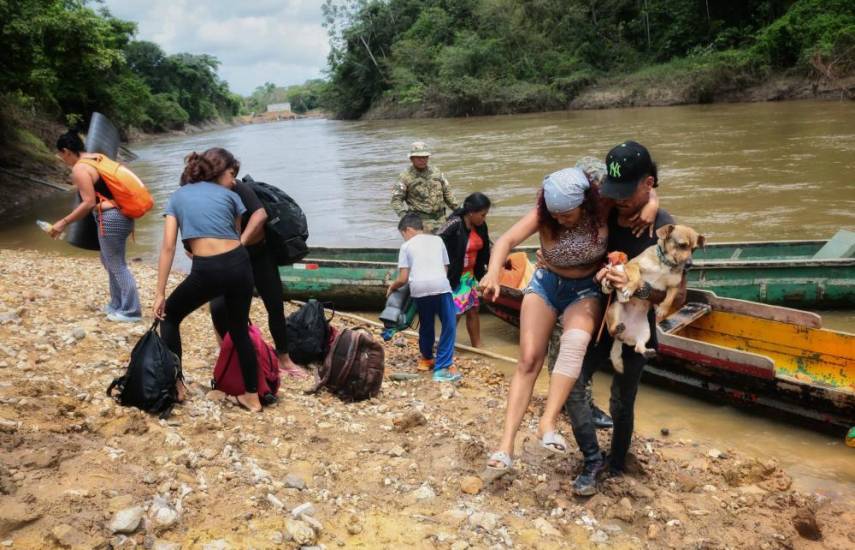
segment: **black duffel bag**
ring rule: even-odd
[[[132,350],[129,363],[125,374],[113,380],[107,390],[107,395],[115,398],[120,405],[132,406],[153,414],[159,414],[161,418],[167,418],[178,401],[177,384],[183,377],[179,357],[165,345],[157,331],[158,322],[156,319],[152,326],[140,339]],[[114,394],[114,388],[119,391]]]

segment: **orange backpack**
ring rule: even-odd
[[[123,165],[103,155],[99,154],[92,158],[81,158],[79,162],[89,165],[95,168],[113,196],[113,200],[122,214],[133,219],[140,218],[153,207],[154,202],[144,183],[131,171]],[[110,200],[105,197],[101,196],[102,200]]]

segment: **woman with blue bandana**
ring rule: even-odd
[[[593,278],[605,258],[608,233],[607,221],[611,203],[599,197],[598,184],[606,169],[600,164],[564,169],[545,176],[535,207],[498,240],[493,248],[487,274],[479,281],[484,298],[495,300],[500,292],[499,275],[510,251],[537,232],[540,239],[541,250],[539,266],[525,291],[520,314],[520,356],[510,387],[503,434],[497,451],[490,456],[487,467],[503,473],[511,468],[515,437],[530,402],[535,382],[542,367],[551,333],[560,315],[564,332],[560,339],[560,349],[550,381],[548,397],[538,430],[542,446],[552,452],[563,454],[567,449],[567,442],[555,429],[558,415],[580,373],[583,358],[593,333],[599,325],[603,309],[599,287]],[[655,217],[658,204],[654,196],[643,218]]]

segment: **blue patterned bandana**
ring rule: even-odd
[[[585,193],[590,187],[590,183],[583,169],[573,167],[560,170],[545,177],[543,183],[543,194],[548,211],[553,214],[559,214],[570,211],[584,203]]]

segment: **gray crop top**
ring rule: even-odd
[[[608,231],[604,227],[594,226],[589,214],[585,212],[577,224],[572,228],[561,228],[554,243],[549,248],[542,246],[542,253],[545,260],[551,265],[557,268],[570,268],[590,265],[603,259],[607,251]]]
[[[182,240],[206,237],[237,240],[239,237],[235,228],[235,220],[246,210],[238,194],[218,184],[207,182],[187,183],[171,194],[165,209],[165,214],[177,218]]]

